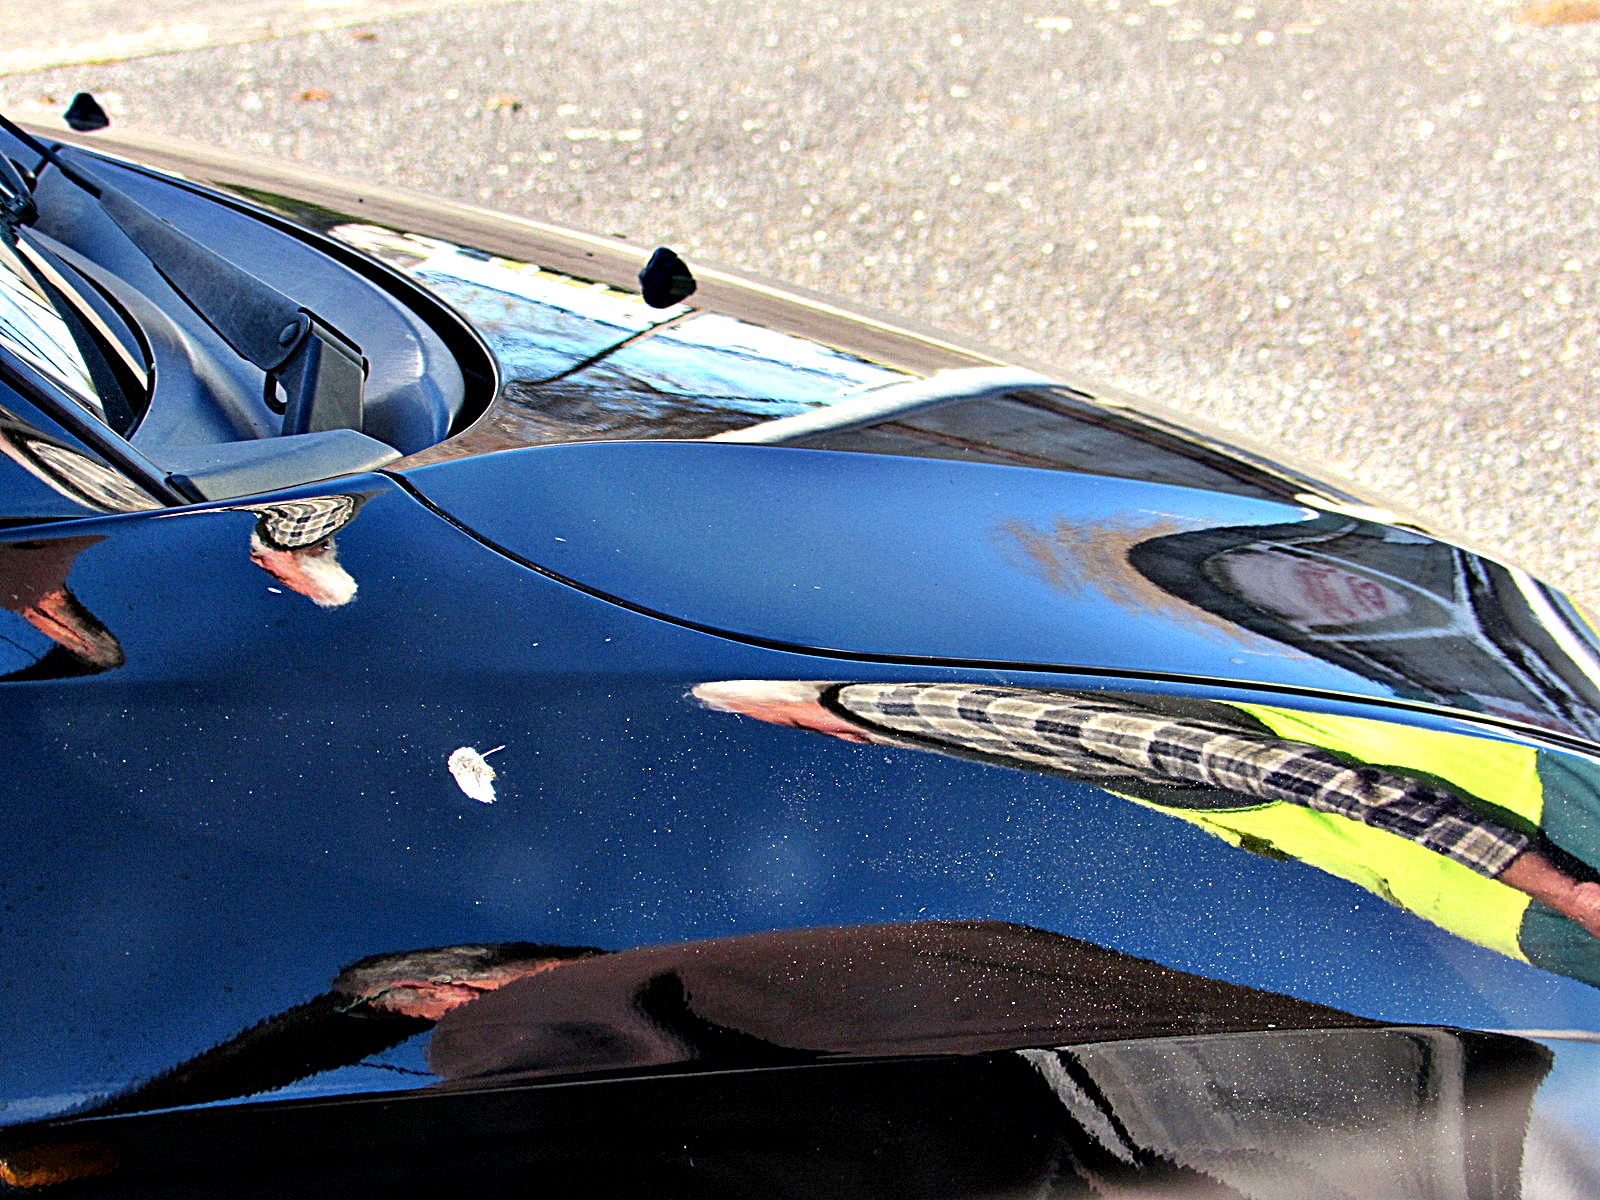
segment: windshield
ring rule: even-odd
[[[0,238],[0,346],[65,390],[92,415],[104,419],[104,407],[87,365],[74,340],[68,326],[22,260],[15,246]]]

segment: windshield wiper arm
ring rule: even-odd
[[[267,404],[283,410],[285,435],[342,428],[361,429],[367,363],[359,347],[326,322],[259,277],[184,232],[96,174],[65,160],[58,152],[0,116],[0,125],[60,171],[62,176],[99,201],[101,209],[182,298],[235,352],[264,372]],[[32,192],[13,163],[0,154],[0,195],[7,226],[31,224],[38,216]]]
[[[19,226],[31,223],[37,215],[37,209],[32,197],[31,190],[17,166],[4,153],[0,153],[0,227],[9,233]]]

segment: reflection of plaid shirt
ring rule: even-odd
[[[975,754],[1018,767],[1034,767],[1097,779],[1131,778],[1154,784],[1223,788],[1268,802],[1284,802],[1345,817],[1405,837],[1489,877],[1498,876],[1529,843],[1528,837],[1490,822],[1449,791],[1387,768],[1353,765],[1326,749],[1216,722],[1171,715],[1115,698],[1018,688],[915,683],[836,685],[824,694],[824,702],[870,729],[906,738],[903,744]]]
[[[254,506],[238,505],[228,507],[238,510],[254,512],[259,518],[257,531],[270,547],[281,550],[299,550],[313,546],[331,537],[351,521],[359,508],[362,498],[348,495],[330,495]]]

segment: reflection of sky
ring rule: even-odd
[[[553,305],[545,305],[510,292],[493,290],[443,274],[420,271],[416,277],[470,320],[490,346],[507,380],[542,380],[568,370],[585,359],[607,348],[634,331]]]
[[[15,613],[0,613],[0,677],[33,666],[45,654],[54,647],[54,643]]]
[[[429,239],[403,237],[364,227],[343,227],[339,236],[379,255],[427,285],[476,324],[498,358],[507,380],[529,382],[547,379],[649,327],[692,311],[684,306],[652,311],[635,294],[501,259],[489,258]],[[736,405],[740,410],[763,416],[787,415],[864,388],[904,380],[906,375],[805,338],[779,333],[724,314],[700,313],[670,325],[583,372],[576,382],[595,388],[678,394],[712,402],[726,398],[763,403]]]
[[[811,406],[828,403],[860,389],[904,380],[904,375],[837,352],[812,341],[772,332],[728,316],[706,313],[692,317],[634,345],[583,377],[614,375],[619,384],[629,383],[708,400],[745,397],[785,403],[786,407],[772,415],[790,415]]]
[[[777,332],[723,314],[703,313],[688,321],[663,331],[659,336],[660,340],[709,349],[723,354],[784,365],[798,371],[845,383],[852,387],[878,386],[905,378],[904,374],[833,349],[817,342]]]
[[[557,310],[612,329],[620,336],[637,332],[658,321],[685,310],[680,307],[652,311],[637,298],[602,284],[593,283],[507,260],[487,258],[440,244],[426,257],[409,269],[423,280],[453,280]]]

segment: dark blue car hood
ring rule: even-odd
[[[1100,771],[1086,754],[998,754],[974,736],[849,738],[716,702],[741,688],[812,690],[818,706],[896,693],[1080,707],[1326,767],[1328,756],[1415,799],[1442,781],[1500,846],[1520,830],[1596,874],[1599,774],[1595,639],[1566,600],[1516,571],[1386,518],[1336,489],[1041,375],[973,378],[980,353],[705,271],[696,316],[596,313],[592,280],[626,290],[639,256],[579,235],[344,187],[323,207],[284,202],[306,179],[232,172],[253,199],[394,259],[447,292],[498,255],[540,269],[541,287],[492,295],[503,387],[468,430],[385,472],[213,505],[15,528],[0,534],[12,599],[4,677],[10,752],[0,942],[14,968],[1,1014],[0,1185],[77,1181],[72,1194],[384,1195],[529,1185],[608,1195],[1273,1195],[1498,1196],[1592,1186],[1598,961],[1593,937],[1461,864],[1440,888],[1432,844],[1283,800],[1283,788],[1195,787],[1192,775]],[[905,388],[933,403],[871,426],[837,419]],[[538,446],[540,439],[605,436],[726,439]],[[488,793],[457,770],[473,760],[498,772]]]

